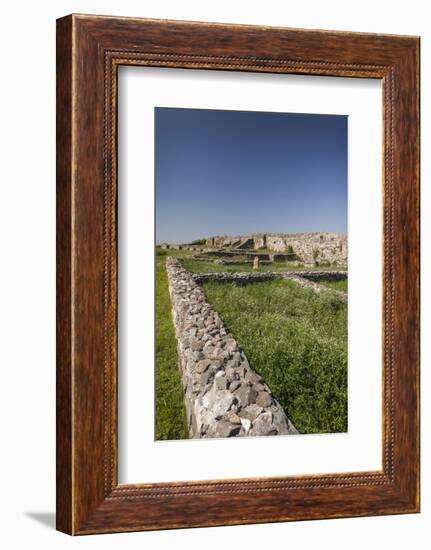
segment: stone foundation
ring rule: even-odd
[[[269,271],[267,272],[223,272],[201,273],[196,273],[192,275],[195,281],[199,284],[212,280],[223,282],[234,282],[240,284],[268,281],[276,279],[287,279],[302,278],[313,282],[324,281],[335,281],[347,279],[347,272],[343,271],[289,271],[285,272],[277,271]]]
[[[208,303],[194,276],[182,267],[178,260],[168,256],[166,263],[172,307],[172,313],[177,339],[178,356],[184,390],[190,437],[197,438],[278,435],[298,433],[262,378],[251,368],[245,355],[231,334],[227,330],[219,316]]]

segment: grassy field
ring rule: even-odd
[[[165,265],[167,253],[157,248],[156,255],[156,440],[188,439],[186,415],[183,396],[183,389],[177,362],[176,339],[171,314],[171,303],[168,289],[167,274]],[[169,251],[169,255],[183,256],[180,251]]]
[[[253,267],[251,263],[247,263],[234,265],[225,265],[199,260],[185,258],[182,261],[184,267],[190,271],[198,273],[219,272],[248,272],[253,271]],[[346,269],[338,266],[295,266],[288,262],[274,262],[273,264],[261,265],[259,267],[258,272],[279,271],[333,271],[344,270]]]
[[[253,368],[262,375],[298,429],[302,433],[344,432],[347,428],[347,306],[330,294],[318,295],[289,281],[273,281],[239,287],[230,284],[206,283],[203,288],[210,302],[219,313],[246,353]],[[171,308],[165,264],[167,255],[179,257],[187,269],[194,272],[229,271],[250,271],[252,265],[228,266],[190,259],[191,251],[156,250],[156,439],[183,439],[188,437],[182,385],[177,364],[176,341],[171,315]],[[347,280],[327,284],[332,288],[347,291]],[[283,261],[275,266],[281,270],[301,270],[305,268],[293,268]],[[261,270],[275,270],[274,266],[261,266]]]
[[[320,284],[332,289],[337,290],[344,292],[348,292],[348,282],[347,278],[342,280],[336,281],[319,281],[319,285]]]
[[[256,283],[243,286],[225,283],[209,282],[204,284],[203,288],[208,300],[219,313],[227,326],[244,350],[252,367],[261,374],[299,431],[305,433],[345,432],[347,428],[347,305],[330,293],[318,295],[311,290],[301,288],[291,281],[276,280],[269,282]]]

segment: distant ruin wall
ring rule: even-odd
[[[172,307],[172,312],[177,340],[178,356],[184,390],[190,437],[198,438],[244,436],[257,436],[298,433],[262,378],[252,370],[244,353],[227,330],[219,316],[208,303],[203,292],[194,279],[191,273],[184,269],[178,260],[168,256],[166,263]]]
[[[237,248],[239,243],[245,242],[249,239],[253,239],[253,248],[256,250],[263,248],[276,252],[285,253],[289,253],[293,252],[297,257],[305,263],[347,263],[347,258],[348,248],[346,235],[335,233],[324,233],[283,233],[275,234],[271,233],[263,234],[255,234],[247,236],[217,236],[208,238],[205,244],[209,247],[222,248],[222,247]]]

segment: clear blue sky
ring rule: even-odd
[[[156,242],[180,243],[214,235],[238,235],[256,232],[347,232],[347,116],[167,108],[155,108],[156,223]]]

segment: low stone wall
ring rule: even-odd
[[[194,280],[199,284],[213,280],[221,282],[234,282],[238,284],[245,284],[253,282],[262,282],[277,279],[296,279],[300,278],[315,282],[320,281],[335,281],[342,280],[347,278],[347,272],[323,271],[297,271],[279,272],[269,271],[267,272],[225,272],[197,273],[193,274]]]
[[[179,366],[182,374],[190,437],[198,438],[244,436],[257,436],[298,433],[262,378],[252,370],[244,353],[224,325],[217,312],[210,306],[192,274],[182,267],[178,260],[168,256],[166,263],[172,307],[172,312],[178,345]]]
[[[293,281],[302,287],[312,289],[315,293],[329,292],[338,296],[340,300],[347,303],[348,299],[347,293],[318,284],[319,281],[335,281],[342,280],[347,278],[347,272],[309,272],[311,271],[301,272],[225,272],[203,273],[196,273],[192,275],[196,283],[201,284],[209,281],[228,282],[232,282],[238,285],[245,285],[250,283],[271,281],[277,279],[288,279]]]
[[[294,274],[312,281],[336,281],[343,280],[347,279],[347,272],[345,271],[302,271],[300,272],[295,272]]]
[[[253,265],[253,261],[251,260],[233,260],[217,259],[213,261],[214,264],[223,265]],[[258,265],[271,265],[273,262],[265,260],[260,260]]]
[[[293,276],[285,277],[297,283],[300,287],[312,289],[315,293],[328,292],[337,295],[340,300],[346,303],[348,302],[348,296],[346,292],[341,291],[324,286],[319,284],[314,281],[307,278],[295,275],[291,275]],[[334,280],[334,279],[327,279],[325,280]],[[335,279],[336,281],[341,279]]]
[[[198,285],[209,281],[226,282],[233,282],[240,285],[255,282],[262,282],[271,281],[277,278],[283,278],[274,272],[212,272],[210,273],[194,273],[192,276],[194,280]]]
[[[205,249],[207,248],[200,245],[177,244],[170,244],[164,243],[160,245],[158,245],[161,249],[166,250],[170,249],[175,250],[179,250],[196,251],[198,252],[207,250]]]

